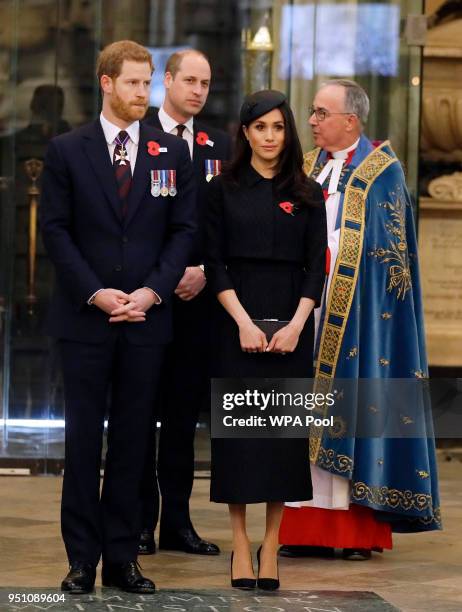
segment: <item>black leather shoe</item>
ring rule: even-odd
[[[138,555],[152,555],[156,553],[156,548],[153,531],[150,529],[143,529],[141,533],[138,548]]]
[[[161,531],[159,538],[159,549],[168,550],[177,550],[192,554],[205,555],[218,555],[220,551],[219,547],[212,543],[206,541],[199,537],[193,528],[184,528],[177,531]]]
[[[279,566],[277,570],[278,576],[277,578],[270,578],[260,577],[260,557],[262,546],[260,546],[257,552],[258,572],[257,583],[257,587],[263,590],[269,591],[273,591],[279,589],[280,585],[279,576]]]
[[[144,577],[139,570],[136,560],[123,563],[103,563],[102,572],[102,582],[103,586],[112,587],[116,587],[127,592],[145,594],[150,594],[155,592],[155,584],[149,579]]]
[[[344,548],[342,552],[342,558],[345,560],[360,561],[371,560],[371,550],[367,549],[357,548],[358,549],[350,548]]]
[[[255,578],[241,578],[233,579],[233,565],[234,551],[232,551],[231,556],[230,568],[231,580],[231,585],[233,588],[237,588],[245,590],[249,590],[255,588],[257,582]]]
[[[73,594],[81,594],[88,593],[94,590],[94,586],[96,574],[96,569],[92,564],[84,562],[74,562],[70,564],[70,569],[67,575],[61,583],[61,590]]]
[[[335,549],[331,547],[313,546],[297,545],[282,545],[279,549],[279,555],[283,557],[296,558],[311,557],[330,558],[334,558],[335,554]]]

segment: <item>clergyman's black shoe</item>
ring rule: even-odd
[[[91,563],[85,562],[70,562],[70,569],[67,575],[61,583],[61,590],[73,594],[82,594],[91,592],[94,590],[94,586],[96,574],[96,568]]]
[[[161,530],[159,538],[159,549],[168,550],[177,550],[192,554],[205,555],[217,555],[221,552],[218,546],[202,539],[195,531],[192,527],[171,531]]]
[[[127,592],[145,594],[150,594],[155,592],[155,584],[149,579],[144,577],[139,570],[136,560],[123,563],[113,563],[103,562],[102,573],[102,582],[103,586],[112,587],[116,587]]]
[[[156,551],[156,547],[154,538],[154,534],[152,529],[143,529],[141,533],[138,548],[138,555],[153,555]]]
[[[344,560],[361,561],[370,560],[372,555],[370,549],[355,548],[344,548],[342,552],[342,557]]]

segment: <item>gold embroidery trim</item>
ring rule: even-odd
[[[385,141],[368,155],[352,174],[346,186],[341,223],[339,251],[328,297],[324,327],[322,331],[316,374],[315,391],[320,392],[328,392],[333,379],[353,299],[359,272],[359,265],[363,247],[365,224],[365,202],[373,182],[389,166],[398,161],[392,150],[390,155],[383,150],[385,146],[391,148],[389,141]],[[323,432],[323,427],[311,427],[310,436],[310,459],[314,464],[318,460]],[[321,149],[317,149],[305,155],[304,170],[312,170]],[[339,276],[339,266],[346,266],[355,271],[353,277]],[[342,318],[341,328],[328,322],[330,315],[336,315]],[[321,363],[331,366],[331,374],[326,374],[320,370]],[[360,226],[359,230],[345,226],[347,221],[351,221]],[[357,178],[365,184],[364,188],[354,187],[353,183]]]
[[[304,154],[303,159],[303,169],[306,175],[310,176],[313,171],[318,157],[321,150],[318,146],[318,148]]]
[[[332,449],[327,449],[321,446],[319,453],[319,459],[317,464],[324,469],[332,469],[341,474],[349,473],[351,475],[353,468],[353,462],[352,458],[346,455],[339,455]]]
[[[430,510],[430,516],[424,517],[407,517],[408,521],[421,523],[425,525],[435,524],[441,527],[441,512],[439,507],[433,508],[432,496],[428,494],[390,488],[386,486],[372,487],[363,482],[353,482],[351,499],[358,501],[366,501],[377,506],[387,506],[393,509],[401,508],[406,511],[416,510],[421,511]],[[350,478],[353,470],[353,459],[346,454],[337,454],[335,450],[325,448],[321,446],[317,463],[321,468],[333,470],[340,475]],[[429,477],[428,472],[421,470],[416,473],[423,479]],[[383,466],[384,462],[381,457],[376,463]]]
[[[435,523],[440,529],[442,525],[441,512],[441,511],[440,507],[436,507],[433,513],[433,516],[428,517],[424,517],[416,519],[416,521],[425,525],[429,525],[433,523]]]
[[[385,486],[375,487],[371,487],[362,482],[354,482],[352,488],[352,500],[361,501],[366,501],[377,506],[387,506],[393,509],[399,508],[405,511],[418,510],[420,513],[429,509],[433,517],[415,518],[428,524],[434,521],[440,525],[441,519],[439,509],[433,510],[432,496],[428,494],[413,492],[409,490],[399,490]]]

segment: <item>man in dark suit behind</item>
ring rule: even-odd
[[[103,96],[102,114],[96,121],[52,140],[45,161],[41,215],[44,243],[57,272],[57,285],[50,312],[49,332],[59,340],[62,360],[66,408],[65,464],[62,501],[62,532],[71,570],[61,584],[63,590],[75,594],[93,590],[97,563],[103,556],[102,581],[104,586],[114,586],[130,592],[153,593],[154,583],[140,574],[136,561],[140,530],[140,487],[158,378],[165,345],[171,338],[171,298],[188,262],[195,233],[195,190],[193,172],[186,143],[140,122],[146,112],[153,66],[149,51],[132,41],[119,41],[103,49],[98,60],[97,73]],[[100,470],[104,417],[108,410],[108,445],[102,491],[100,496]]]
[[[219,554],[218,546],[199,538],[190,520],[189,504],[194,474],[194,436],[200,408],[208,392],[208,348],[210,299],[203,270],[203,236],[207,185],[213,175],[219,173],[222,161],[229,158],[231,145],[229,136],[223,132],[206,125],[196,119],[206,102],[210,87],[211,69],[207,57],[197,50],[189,49],[173,54],[167,61],[164,81],[165,95],[163,105],[145,120],[151,124],[169,133],[179,136],[188,143],[198,187],[197,202],[199,226],[193,251],[184,274],[176,290],[173,305],[174,341],[168,348],[166,362],[162,377],[161,420],[158,461],[158,476],[162,500],[159,543],[160,548],[178,550],[196,554]],[[144,523],[139,550],[140,554],[152,554],[155,550],[153,531],[157,524],[159,509],[159,497],[155,472],[155,439],[153,435],[145,473],[143,489],[144,505],[143,517]]]

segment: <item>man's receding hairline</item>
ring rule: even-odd
[[[209,67],[211,72],[211,66],[209,61],[205,55],[200,51],[196,49],[186,49],[182,51],[178,51],[179,59],[177,70],[177,74],[182,68],[182,63],[185,57],[190,55],[194,55],[202,59],[206,62]]]
[[[336,83],[326,83],[322,85],[318,88],[317,92],[318,94],[321,90],[329,88],[340,89],[343,91],[344,95],[343,104],[343,108],[345,108],[346,96],[347,91],[347,87],[343,85]]]
[[[329,88],[335,88],[343,90],[346,94],[347,87],[341,84],[335,83],[327,83],[323,84],[319,87],[318,92],[324,89]]]

